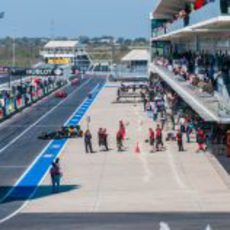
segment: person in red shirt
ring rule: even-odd
[[[155,134],[152,128],[149,128],[149,140],[150,146],[154,146],[155,140]]]
[[[162,135],[162,131],[159,124],[158,126],[157,124],[156,133],[155,131],[156,135],[156,150],[159,151],[160,150],[159,147],[160,144],[161,148],[165,147],[164,146],[163,142],[162,138],[163,139]]]
[[[198,128],[197,133],[197,141],[198,147],[197,152],[201,151],[206,152],[207,148],[206,144],[205,146],[206,140],[206,135],[204,131],[200,128]]]
[[[126,131],[125,126],[122,120],[119,122],[119,126],[122,136],[122,140],[124,141],[126,137]]]
[[[184,151],[183,142],[183,138],[182,133],[179,129],[176,135],[176,136],[178,147],[179,152]]]
[[[121,129],[119,129],[116,135],[116,139],[118,151],[122,151],[123,143],[122,133]]]

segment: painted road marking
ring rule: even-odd
[[[161,222],[160,221],[159,227],[160,225],[160,230],[171,230],[171,229],[168,224],[169,223]]]
[[[32,124],[19,135],[15,138],[13,139],[6,145],[2,148],[0,150],[0,155],[4,153],[3,152],[18,140],[34,127],[41,121],[45,118],[57,108],[62,104],[78,90],[84,87],[90,80],[90,79],[85,82],[78,88],[69,94],[66,98],[61,101],[55,106],[41,117],[34,123]]]
[[[160,222],[159,225],[160,229],[158,230],[171,230],[171,229],[168,223],[164,222]],[[209,225],[207,225],[205,229],[206,230],[212,230],[212,227]]]
[[[60,145],[56,144],[57,145],[53,145],[52,148],[60,148]]]
[[[0,219],[0,224],[12,218],[27,204],[29,199],[33,196],[37,189],[37,187],[42,181],[45,177],[52,163],[60,154],[68,140],[69,139],[63,139],[61,140],[55,140],[51,141],[37,158],[31,166],[19,180],[16,184],[14,188],[10,191],[2,202],[4,202],[21,199],[26,200],[26,201],[20,208],[10,215],[1,220]],[[92,104],[97,96],[104,86],[104,84],[99,84],[91,91],[92,99],[87,98],[75,111],[67,121],[64,126],[77,125],[78,121],[77,123],[73,121],[74,116],[78,115],[83,105],[88,102],[88,109]],[[59,144],[59,148],[52,149],[52,147]],[[52,154],[52,157],[44,157],[44,156]],[[82,113],[81,117],[82,119],[83,115]]]
[[[51,158],[55,155],[51,154],[46,154],[42,157],[47,158]]]

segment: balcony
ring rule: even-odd
[[[169,34],[174,33],[178,33],[183,31],[190,30],[197,28],[203,28],[203,26],[213,24],[217,22],[221,24],[221,20],[220,16],[227,16],[228,22],[229,22],[226,27],[226,31],[227,29],[229,32],[230,14],[230,1],[226,0],[227,1],[219,0],[213,0],[215,1],[211,2],[199,9],[190,13],[190,15],[185,19],[181,18],[177,20],[170,24],[166,24],[165,28],[162,28],[162,30],[160,34],[158,31],[158,36],[154,36],[155,35],[153,32],[153,38],[158,39],[156,38],[161,38],[161,36],[166,36]],[[225,4],[222,3],[224,2]]]
[[[222,124],[230,124],[229,110],[226,109],[216,96],[211,95],[204,92],[201,92],[198,88],[194,87],[189,83],[185,81],[179,76],[175,75],[164,66],[160,66],[154,63],[150,64],[150,72],[156,75],[162,79],[169,86],[195,111],[206,121],[211,122],[216,122]]]

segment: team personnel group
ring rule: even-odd
[[[145,143],[148,143],[150,147],[150,153],[160,152],[166,150],[166,142],[172,141],[177,144],[179,153],[185,151],[184,139],[190,144],[192,136],[197,144],[197,148],[196,152],[205,151],[207,150],[207,133],[202,128],[198,126],[193,117],[186,116],[184,113],[175,113],[176,115],[171,116],[168,108],[169,104],[166,90],[158,83],[152,86],[152,91],[148,89],[144,89],[141,93],[145,113],[153,120],[151,127],[147,130],[143,130],[145,138]],[[109,141],[112,137],[116,142],[116,147],[118,152],[129,151],[131,150],[125,144],[126,140],[133,137],[131,136],[127,137],[127,126],[129,125],[129,121],[120,120],[118,124],[117,131],[113,134],[109,134],[105,127],[99,127],[96,134],[92,134],[89,125],[84,133],[82,130],[82,135],[86,154],[91,154],[96,153],[96,148],[93,144],[94,137],[97,136],[98,149],[106,152],[111,150]],[[60,164],[60,160],[58,158],[52,165],[50,172],[53,192],[58,192],[59,190],[61,179],[63,175]],[[138,144],[135,151],[140,152]],[[169,123],[173,126],[169,129]]]

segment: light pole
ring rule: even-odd
[[[16,63],[16,56],[15,58],[16,51],[16,47],[15,36],[13,37],[12,50],[12,67],[15,67]]]
[[[16,48],[15,35],[12,39],[12,69],[14,70],[13,73],[15,71],[16,59],[15,55],[16,53]],[[9,77],[9,90],[11,87],[11,83],[12,71]]]
[[[115,61],[115,55],[116,49],[115,51],[116,47],[115,48],[116,45],[114,40],[113,38],[112,42],[111,46],[112,45],[111,49],[112,47],[112,63],[110,64],[114,65]]]

